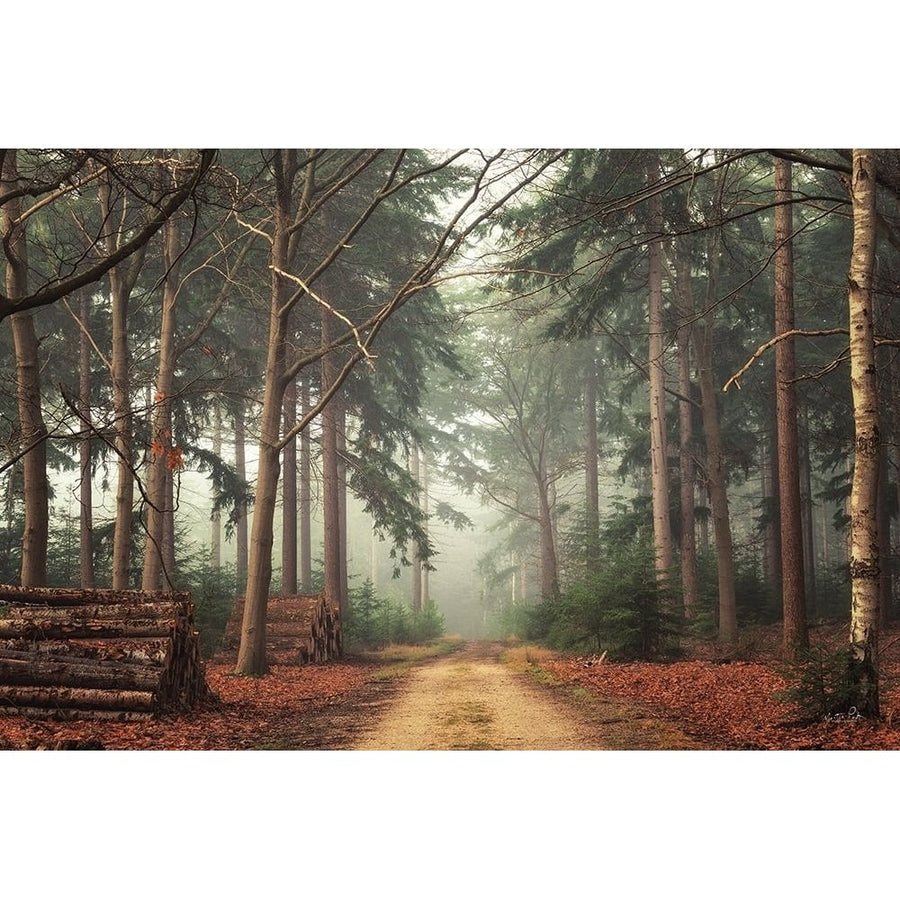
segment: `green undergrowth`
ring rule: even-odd
[[[382,650],[394,645],[430,645],[444,636],[444,622],[440,611],[431,604],[418,611],[414,610],[403,600],[382,595],[375,590],[370,580],[366,580],[361,587],[352,587],[348,593],[348,602],[343,624],[345,644],[351,651],[362,650]]]

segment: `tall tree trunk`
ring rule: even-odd
[[[290,332],[290,304],[287,300],[295,287],[285,275],[299,233],[293,229],[294,183],[298,171],[296,150],[277,151],[272,160],[275,195],[273,214],[274,228],[270,253],[270,310],[263,401],[259,425],[258,468],[256,496],[250,542],[245,598],[236,673],[247,675],[259,675],[267,672],[266,649],[267,607],[272,575],[272,551],[274,540],[274,524],[280,469],[280,432],[285,392],[290,378],[287,373],[287,339]],[[305,185],[302,203],[308,202],[313,186],[313,170],[310,166],[305,172]]]
[[[715,238],[711,235],[708,248],[709,269],[704,314],[695,324],[695,345],[701,393],[702,418],[706,450],[706,473],[714,529],[716,550],[719,620],[718,639],[725,644],[737,638],[737,620],[733,546],[721,436],[717,393],[714,377],[712,346],[716,288],[719,256]],[[693,308],[692,293],[689,300]]]
[[[264,395],[259,425],[258,468],[253,520],[250,536],[246,591],[236,673],[248,675],[261,675],[267,671],[266,650],[267,605],[272,575],[272,551],[274,540],[274,517],[276,508],[281,454],[279,448],[285,383],[284,366],[286,321],[279,313],[282,298],[278,285],[273,285],[270,313],[269,347],[267,357]],[[273,271],[273,283],[282,281],[277,273]]]
[[[282,488],[283,510],[282,545],[282,593],[286,596],[295,596],[297,592],[297,533],[298,529],[297,474],[297,438],[291,438],[283,449],[283,469]],[[284,429],[287,434],[296,422],[297,406],[297,381],[292,379],[286,387],[284,399]]]
[[[347,476],[346,453],[346,405],[341,395],[337,395],[333,400],[337,405],[337,422],[338,426],[337,443],[338,510],[340,541],[340,554],[339,558],[340,576],[340,589],[344,604],[349,610],[349,584],[348,561],[349,547],[347,517]]]
[[[247,503],[242,501],[239,505],[235,526],[236,578],[236,589],[239,594],[245,593],[246,589],[249,549],[248,524],[249,511]],[[235,469],[237,477],[243,482],[247,481],[246,458],[246,442],[245,403],[242,398],[237,401],[234,412],[235,458]]]
[[[558,600],[560,595],[558,572],[558,564],[554,536],[554,527],[550,494],[550,483],[548,478],[543,444],[539,452],[538,463],[539,523],[541,600]]]
[[[777,434],[774,415],[772,415],[770,428],[761,442],[763,457],[761,465],[763,480],[763,496],[766,503],[767,519],[764,532],[764,573],[766,585],[775,597],[781,597],[781,550],[778,487]]]
[[[693,318],[692,292],[685,300],[685,291],[690,292],[691,264],[689,255],[680,248],[676,263],[679,316],[679,325],[676,336],[679,353],[679,417],[679,451],[681,538],[681,579],[685,619],[691,619],[695,616],[699,601],[699,579],[697,559],[695,508],[694,500],[696,473],[694,457],[693,410],[689,400],[692,390],[690,367],[691,322]]]
[[[236,671],[240,674],[261,675],[267,671],[266,652],[266,612],[272,573],[273,523],[277,500],[280,454],[278,448],[282,406],[281,397],[273,398],[271,390],[267,390],[260,422],[260,440],[256,494],[250,539],[244,612]]]
[[[663,319],[662,264],[662,250],[660,242],[663,231],[662,205],[658,194],[650,200],[649,279],[649,386],[651,465],[651,486],[654,530],[655,566],[658,580],[662,583],[668,579],[674,566],[674,557],[668,491],[668,463],[665,398],[664,340],[666,332]],[[660,180],[659,160],[654,154],[647,161],[647,182],[651,186]]]
[[[80,583],[82,588],[89,589],[95,587],[93,527],[92,509],[93,505],[91,455],[92,443],[90,427],[92,418],[91,399],[90,343],[87,335],[90,325],[90,295],[85,288],[80,293],[80,306],[79,313],[81,324],[79,331],[79,413],[82,419],[83,436],[79,442],[79,459],[80,477],[79,494],[80,516]]]
[[[131,552],[134,491],[133,415],[131,400],[130,369],[130,355],[127,326],[129,301],[146,254],[146,246],[131,257],[127,265],[123,263],[110,269],[108,274],[111,306],[111,344],[110,373],[112,388],[117,477],[112,562],[112,588],[116,590],[128,589],[131,585]],[[118,204],[113,196],[111,180],[103,179],[99,189],[99,201],[104,224],[104,238],[106,253],[113,253],[118,249],[124,233],[124,209],[117,231],[116,221]]]
[[[795,379],[795,350],[793,338],[778,341],[775,350],[775,378],[782,568],[783,644],[784,653],[792,656],[800,649],[808,647],[799,469],[798,424]],[[775,334],[780,335],[792,330],[794,325],[792,228],[791,197],[791,165],[787,161],[775,159],[775,245],[774,268],[775,300]]]
[[[871,287],[876,245],[875,166],[872,150],[854,150],[851,188],[854,226],[848,292],[851,376],[855,432],[855,451],[850,503],[851,649],[854,664],[851,671],[857,686],[856,707],[863,716],[879,716],[879,610],[880,555],[877,516],[880,439]]]
[[[710,550],[710,538],[709,523],[712,504],[711,505],[709,485],[708,478],[700,481],[701,489],[701,494],[705,496],[707,506],[704,510],[704,514],[700,518],[698,525],[698,541],[700,549],[703,554],[708,554]]]
[[[211,518],[210,565],[214,571],[219,571],[221,567],[222,528],[221,513],[217,510],[212,513]],[[213,454],[221,459],[222,453],[222,424],[221,407],[216,402],[213,409]]]
[[[311,486],[311,442],[309,425],[300,434],[300,477],[299,518],[300,561],[300,582],[303,593],[307,593],[312,591]],[[301,377],[301,415],[305,416],[310,408],[310,385],[308,376]]]
[[[164,508],[162,544],[164,572],[168,574],[164,586],[168,589],[174,589],[177,579],[175,543],[175,521],[174,514],[176,509],[175,486],[175,480],[181,476],[174,471],[168,471],[164,483]]]
[[[586,504],[585,509],[585,559],[588,577],[598,572],[601,566],[600,535],[598,458],[599,454],[597,427],[597,369],[594,347],[590,346],[584,374],[584,406],[583,410],[585,439],[584,463]]]
[[[423,606],[422,599],[422,568],[419,543],[414,541],[411,579],[412,591],[412,607],[414,612],[421,612]],[[419,449],[414,438],[411,443],[409,462],[410,473],[413,480],[419,485],[420,474]],[[420,506],[419,492],[417,488],[416,507]]]
[[[111,288],[112,302],[112,350],[111,359],[113,391],[112,391],[115,426],[116,465],[117,471],[116,506],[113,547],[112,572],[112,589],[117,590],[128,589],[131,585],[131,548],[134,483],[132,425],[133,419],[130,395],[129,354],[127,334],[127,314],[128,296],[116,288]],[[110,277],[111,285],[117,280],[111,270]]]
[[[49,504],[49,487],[46,468],[46,442],[47,432],[40,406],[39,348],[32,313],[17,313],[10,317],[15,350],[17,381],[17,397],[22,447],[29,448],[24,458],[24,481],[25,515],[20,580],[22,586],[42,586],[46,584]],[[8,296],[17,296],[8,289]]]
[[[715,540],[719,605],[719,640],[725,643],[733,641],[737,636],[737,622],[734,568],[734,556],[720,428],[716,389],[714,384],[711,342],[711,326],[705,322],[698,330],[698,346],[703,347],[699,363],[703,423],[707,453],[707,474]]]
[[[801,402],[798,408],[799,472],[801,521],[803,540],[804,574],[807,616],[815,616],[817,609],[816,566],[814,531],[814,508],[812,490],[808,410],[807,405]]]
[[[346,614],[346,598],[341,595],[341,571],[340,482],[338,471],[338,404],[335,398],[324,407],[321,415],[324,542],[323,552],[324,574],[324,588],[326,596]],[[322,360],[322,389],[323,393],[331,387],[337,374],[337,369],[333,353],[327,353]],[[330,343],[332,339],[331,313],[327,310],[322,310],[322,343]]]
[[[177,219],[169,218],[163,227],[163,259],[165,270],[161,308],[159,359],[152,413],[150,459],[146,490],[146,535],[143,564],[142,591],[153,591],[161,588],[174,589],[171,580],[174,575],[165,564],[165,535],[167,518],[173,518],[173,511],[166,500],[168,483],[180,457],[175,452],[172,412],[176,355],[176,306],[178,294],[178,260],[179,244]]]
[[[423,526],[427,534],[429,527],[429,481],[430,477],[428,456],[427,452],[423,449],[420,456],[420,463],[422,494],[422,508],[424,516]],[[428,565],[422,565],[422,600],[423,606],[426,610],[431,607],[430,584],[430,570]]]
[[[24,476],[25,516],[20,575],[21,586],[42,586],[46,583],[49,504],[49,489],[46,467],[46,448],[47,430],[42,416],[39,353],[39,347],[32,314],[27,311],[10,316],[16,363],[16,389],[22,449],[26,450],[23,462]],[[6,259],[6,295],[13,300],[28,296],[28,265],[25,226],[19,220],[21,209],[17,198],[0,205],[0,228]],[[13,185],[18,181],[17,156],[16,151],[8,150],[3,156],[2,184]]]

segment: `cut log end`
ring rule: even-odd
[[[339,609],[321,593],[319,594],[269,598],[267,608],[266,646],[269,653],[274,657],[294,665],[302,665],[327,662],[343,656],[343,636]],[[232,654],[239,647],[243,608],[243,598],[238,598],[223,641],[223,650]]]

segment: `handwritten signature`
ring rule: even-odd
[[[824,716],[824,721],[828,722],[833,721],[844,721],[849,720],[862,719],[863,717],[856,707],[852,706],[846,713],[829,713]]]

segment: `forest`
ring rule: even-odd
[[[348,643],[427,642],[451,631],[466,638],[527,641],[578,658],[650,662],[682,659],[701,641],[722,661],[746,659],[762,634],[775,639],[775,653],[796,675],[792,694],[812,716],[882,719],[886,656],[897,611],[900,516],[900,328],[892,303],[900,288],[900,151],[825,149],[543,149],[0,150],[0,233],[2,237],[0,440],[0,585],[29,588],[192,593],[204,656],[216,652],[241,597],[232,670],[239,676],[265,676],[273,598],[320,594],[338,611]],[[10,660],[22,648],[3,632]]]

